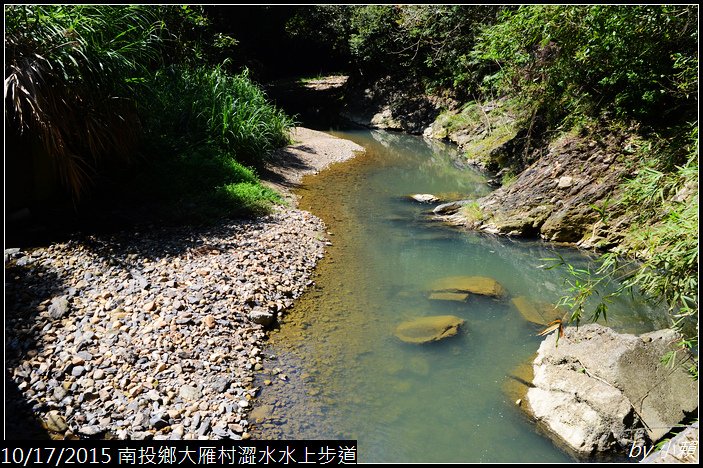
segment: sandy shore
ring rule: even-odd
[[[286,199],[295,206],[296,200],[292,190],[301,185],[302,178],[307,175],[315,174],[334,163],[341,162],[354,157],[357,152],[363,152],[364,148],[351,141],[337,138],[326,133],[297,126],[291,133],[293,143],[287,147],[277,150],[262,176],[266,184],[283,194]]]

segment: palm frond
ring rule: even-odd
[[[146,6],[100,5],[15,5],[6,7],[6,50],[5,85],[6,120],[20,134],[30,134],[39,140],[53,160],[61,180],[77,199],[85,190],[100,161],[114,157],[124,157],[129,154],[128,144],[134,137],[121,141],[117,137],[134,134],[138,121],[129,112],[129,106],[115,105],[110,96],[120,96],[127,100],[136,95],[128,78],[144,72],[146,64],[158,55],[159,34],[155,32],[157,24],[153,10]]]

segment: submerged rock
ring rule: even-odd
[[[479,276],[450,276],[434,281],[429,288],[434,292],[470,293],[498,298],[504,296],[506,292],[502,285],[495,280],[491,278]]]
[[[464,320],[455,316],[448,315],[444,316],[438,316],[424,317],[401,323],[395,330],[395,336],[404,342],[420,344],[438,341],[456,335],[460,326],[464,324]]]
[[[517,406],[521,406],[522,402],[525,398],[527,391],[531,387],[534,376],[532,361],[533,359],[522,363],[513,369],[511,373],[507,375],[503,383],[503,391],[508,396],[511,401],[516,402]]]
[[[249,419],[253,421],[258,423],[267,420],[271,419],[274,411],[274,405],[262,405],[256,407],[252,409],[249,415]]]
[[[526,321],[539,325],[545,326],[555,320],[560,319],[564,316],[565,311],[551,304],[538,302],[534,302],[524,296],[520,296],[512,299],[511,301],[521,315]]]
[[[690,357],[679,352],[675,368],[661,364],[662,357],[674,348],[680,337],[675,331],[668,329],[637,336],[617,333],[608,328],[593,323],[576,329],[568,328],[564,337],[560,338],[557,346],[555,335],[548,337],[541,345],[534,363],[533,385],[526,393],[526,409],[561,442],[578,454],[589,455],[599,452],[615,451],[620,453],[633,445],[656,442],[698,407],[697,385],[681,364]]]
[[[469,295],[468,293],[456,292],[434,292],[430,294],[429,299],[432,300],[451,301],[464,302],[468,299]]]

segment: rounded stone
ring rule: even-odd
[[[48,412],[46,418],[44,422],[46,429],[53,432],[61,433],[65,432],[68,428],[64,417],[60,413],[59,411],[54,410]]]
[[[464,324],[464,320],[458,317],[449,315],[437,316],[423,317],[402,323],[395,329],[395,336],[402,341],[409,343],[422,344],[441,340],[453,336],[457,334],[460,326]]]

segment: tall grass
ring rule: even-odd
[[[287,115],[267,101],[265,94],[249,79],[247,70],[237,75],[230,75],[220,66],[212,68],[199,67],[194,69],[182,67],[172,67],[158,71],[153,78],[147,104],[148,128],[157,139],[182,148],[204,143],[211,144],[232,155],[238,162],[260,166],[273,149],[283,146],[289,142],[288,131],[294,123]]]
[[[273,191],[262,186],[254,171],[244,166],[262,166],[274,149],[289,143],[289,130],[294,122],[280,110],[266,100],[264,93],[249,78],[246,70],[236,75],[229,74],[222,66],[194,68],[174,65],[159,70],[145,82],[139,108],[146,134],[145,142],[149,160],[135,189],[143,192],[150,198],[158,198],[165,203],[164,213],[168,219],[192,222],[208,221],[221,216],[259,214],[269,211],[273,204],[281,202],[281,198]]]
[[[172,205],[186,199],[196,202],[197,210],[211,210],[223,214],[264,211],[278,196],[261,186],[253,172],[241,165],[261,165],[272,150],[287,143],[292,120],[267,101],[263,92],[249,79],[246,71],[237,75],[226,72],[224,66],[191,66],[194,61],[181,58],[175,63],[164,47],[180,48],[186,56],[192,52],[166,26],[179,24],[179,18],[189,21],[190,10],[177,7],[110,5],[17,5],[5,7],[6,36],[5,41],[6,59],[5,80],[6,127],[18,143],[12,147],[28,148],[29,155],[15,151],[8,158],[38,160],[48,156],[63,184],[77,201],[89,190],[112,190],[123,185],[133,192],[119,191],[124,199],[140,194],[144,202],[158,199]],[[137,184],[118,178],[130,173],[149,174]],[[132,165],[139,153],[145,156],[136,167]],[[48,167],[34,167],[27,170],[50,172]],[[40,146],[44,148],[35,155],[32,148]],[[120,203],[118,197],[110,197],[111,203]],[[26,200],[21,203],[33,204],[38,200]],[[31,173],[26,178],[34,183]]]
[[[52,159],[62,181],[76,199],[85,191],[101,159],[118,156],[124,158],[129,156],[138,131],[138,123],[133,104],[133,85],[146,73],[146,65],[158,57],[162,30],[152,7],[146,6],[62,5],[14,5],[5,7],[5,104],[6,122],[13,133],[23,135],[29,142],[38,141]]]

